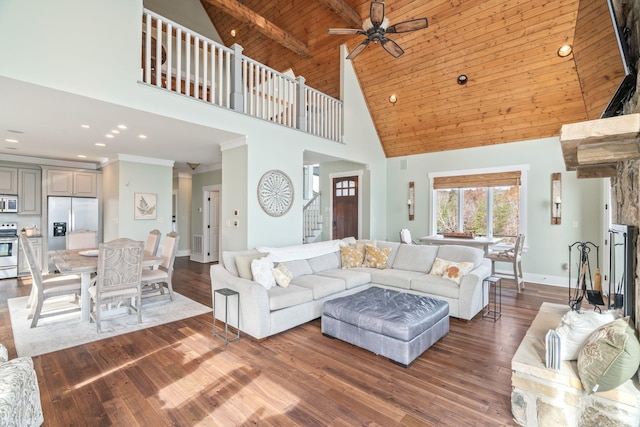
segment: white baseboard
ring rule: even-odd
[[[560,287],[564,287],[568,289],[568,278],[566,277],[554,276],[528,273],[524,272],[524,280],[525,282],[541,284]],[[496,274],[500,275],[501,277],[504,276],[513,278],[513,272],[510,270],[496,270]]]

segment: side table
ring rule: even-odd
[[[493,276],[489,276],[483,280],[483,290],[482,294],[483,304],[483,309],[482,318],[491,318],[495,323],[501,316],[501,278]],[[488,287],[488,296],[489,300],[485,306],[485,283]],[[493,310],[491,307],[493,302]]]
[[[223,288],[214,290],[213,301],[213,324],[214,336],[221,338],[226,344],[233,341],[240,339],[239,318],[239,294],[238,292],[228,288]],[[222,333],[218,333],[216,327],[216,294],[219,294],[225,298],[225,315],[224,336]],[[236,296],[237,306],[237,321],[236,325],[237,331],[236,335],[229,338],[228,314],[229,312],[229,297]]]

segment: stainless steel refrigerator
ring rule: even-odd
[[[98,198],[50,197],[48,199],[48,225],[47,229],[48,237],[48,250],[66,249],[66,233],[72,231],[82,229],[96,230],[100,240],[101,232],[99,221]]]

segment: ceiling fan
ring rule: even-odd
[[[352,50],[347,57],[347,59],[353,59],[363,51],[371,42],[376,43],[380,42],[384,49],[395,58],[402,55],[404,51],[397,43],[386,37],[387,34],[408,32],[427,28],[428,22],[426,18],[420,18],[408,20],[389,26],[389,20],[385,16],[385,6],[384,2],[372,1],[370,8],[370,17],[363,21],[363,29],[337,28],[332,28],[328,30],[328,34],[333,35],[340,35],[361,34],[368,37]]]

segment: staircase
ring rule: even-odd
[[[304,243],[312,243],[316,241],[322,233],[322,223],[323,219],[321,214],[320,199],[320,193],[314,193],[314,197],[306,203],[303,209],[303,223],[304,231],[303,229]]]

